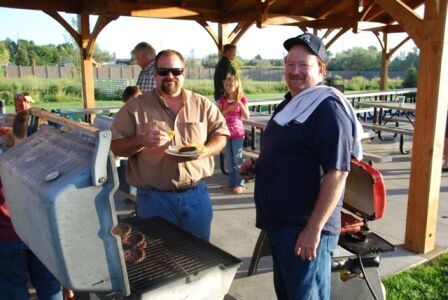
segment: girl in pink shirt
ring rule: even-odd
[[[242,120],[249,118],[249,111],[247,105],[247,100],[242,91],[240,79],[234,75],[229,75],[224,81],[224,94],[218,101],[218,106],[225,119],[230,132],[230,137],[228,138],[226,146],[224,150],[225,156],[226,168],[229,173],[228,183],[221,187],[225,189],[233,189],[233,192],[239,194],[244,191],[244,180],[239,173],[239,167],[242,162],[243,144],[245,132]]]

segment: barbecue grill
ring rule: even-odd
[[[222,299],[227,292],[238,267],[242,263],[239,259],[159,218],[146,219],[130,218],[119,221],[131,226],[133,234],[140,233],[145,237],[144,257],[142,261],[133,263],[125,261],[124,248],[120,236],[112,234],[112,228],[118,224],[113,196],[118,187],[118,179],[113,155],[109,151],[111,132],[71,121],[38,109],[32,109],[31,128],[37,128],[40,119],[46,119],[50,125],[42,126],[23,142],[0,156],[0,172],[14,227],[21,238],[65,287],[76,291],[94,293],[104,298],[161,299]]]

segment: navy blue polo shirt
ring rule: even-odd
[[[353,126],[348,115],[339,100],[329,97],[320,104],[304,123],[300,124],[293,120],[284,126],[280,126],[271,118],[263,134],[262,148],[257,164],[255,188],[256,215],[256,226],[264,230],[293,226],[299,228],[304,228],[317,201],[321,180],[325,172],[334,169],[345,171],[349,171],[353,138]],[[340,212],[342,205],[342,197],[335,210],[323,228],[323,234],[338,235],[340,230]],[[283,109],[292,98],[288,92],[283,102],[275,110],[274,115]]]

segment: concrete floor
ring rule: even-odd
[[[253,200],[253,183],[248,183],[246,191],[241,196],[218,188],[226,181],[226,177],[222,174],[217,166],[215,175],[207,180],[213,203],[214,215],[212,226],[211,243],[240,258],[242,263],[236,275],[226,299],[246,299],[251,300],[276,299],[272,282],[272,262],[269,256],[260,260],[257,274],[247,278],[247,272],[254,248],[260,231],[255,226],[255,208]],[[386,212],[382,219],[369,223],[371,230],[396,246],[396,251],[381,254],[380,273],[382,277],[389,276],[413,266],[422,263],[448,249],[448,173],[442,173],[437,224],[436,243],[436,249],[425,255],[419,255],[403,248],[405,229],[411,154],[404,155],[400,153],[397,139],[389,141],[380,141],[375,137],[373,140],[364,143],[364,149],[370,153],[388,155],[393,156],[393,162],[374,164],[382,173],[386,183],[387,193],[387,201]],[[408,139],[405,144],[409,149],[412,145],[412,140]]]

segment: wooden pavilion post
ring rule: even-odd
[[[83,102],[84,108],[94,108],[95,106],[94,84],[93,71],[93,61],[92,57],[93,53],[93,46],[90,50],[88,47],[91,38],[90,36],[89,19],[89,15],[82,14],[78,16],[79,23],[79,27],[81,38],[81,45],[80,49],[81,61],[81,74],[82,80]]]
[[[80,49],[81,63],[82,90],[83,98],[83,104],[84,108],[95,108],[94,88],[93,67],[93,51],[96,39],[103,28],[110,22],[118,18],[118,16],[112,15],[100,15],[96,22],[94,30],[90,34],[90,29],[89,14],[84,14],[78,15],[78,30],[75,30],[59,13],[48,10],[43,11],[53,18],[65,28],[73,38]]]
[[[413,39],[420,50],[420,61],[418,85],[416,118],[413,141],[411,170],[405,239],[405,248],[421,253],[426,253],[434,249],[438,206],[441,177],[441,167],[444,135],[448,101],[448,90],[445,84],[441,84],[441,79],[448,78],[448,35],[446,18],[447,14],[447,1],[425,0],[425,14],[423,20],[411,9],[398,0],[373,0],[397,20]]]

